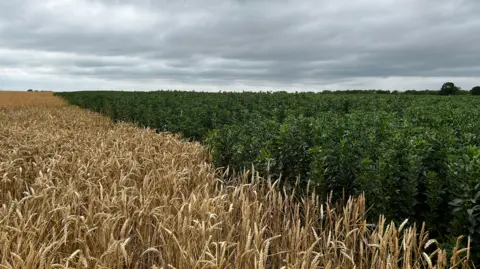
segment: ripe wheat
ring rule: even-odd
[[[0,108],[10,107],[29,106],[29,107],[36,106],[48,106],[48,107],[65,105],[64,101],[58,98],[54,97],[52,92],[24,92],[4,91],[0,91]]]

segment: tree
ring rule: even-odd
[[[471,89],[471,94],[474,95],[480,95],[480,86],[476,86]]]
[[[28,92],[33,92],[33,90],[32,89],[28,89]]]
[[[456,85],[452,82],[447,82],[443,84],[441,89],[440,90],[440,95],[453,95],[457,93],[460,90],[459,87],[455,86]]]

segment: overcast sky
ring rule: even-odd
[[[178,89],[193,90],[286,90],[359,89],[438,89],[444,81],[451,81],[466,90],[480,83],[480,0],[226,0],[0,0],[0,89],[94,90],[98,89],[137,90]]]

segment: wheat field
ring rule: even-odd
[[[29,92],[7,91],[0,91],[0,108],[13,107],[19,107],[24,106],[35,107],[39,106],[42,107],[56,107],[65,105],[64,101],[58,98],[54,97],[52,92]]]
[[[377,223],[369,224],[364,217],[366,210],[364,197],[351,198],[342,208],[314,195],[300,199],[293,194],[279,188],[276,183],[257,178],[254,172],[236,177],[235,182],[223,183],[224,176],[209,163],[209,154],[197,143],[185,142],[173,134],[158,134],[152,130],[138,128],[130,124],[114,124],[105,117],[71,106],[51,95],[30,101],[6,101],[0,92],[0,103],[5,107],[0,110],[0,267],[5,268],[266,268],[468,268],[469,249],[457,247],[450,255],[436,247],[437,242],[429,239],[424,227],[411,226],[406,220],[401,226],[386,222],[380,215]],[[9,102],[20,103],[22,107],[10,107]],[[19,96],[8,100],[25,100]],[[468,238],[458,238],[464,242],[468,242]]]

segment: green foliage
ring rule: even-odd
[[[452,82],[447,82],[443,84],[440,90],[440,95],[452,95],[456,94],[460,91],[459,87],[455,86],[456,85]]]
[[[480,95],[480,86],[476,86],[471,89],[471,94],[474,95]]]
[[[452,194],[452,198],[449,204],[451,206],[453,215],[452,220],[452,231],[457,234],[467,234],[471,236],[474,248],[472,253],[477,253],[477,259],[480,259],[480,171],[480,148],[472,145],[468,145],[456,154],[450,157],[449,176],[450,180],[453,184],[449,186]]]
[[[251,168],[252,163],[260,173],[277,178],[281,176],[283,184],[291,184],[299,178],[304,185],[310,182],[317,192],[325,195],[333,190],[338,200],[343,194],[350,195],[365,193],[372,217],[382,213],[392,220],[408,219],[427,223],[432,236],[440,238],[445,242],[458,235],[467,234],[472,236],[474,248],[480,253],[480,120],[479,100],[466,96],[451,98],[405,94],[360,94],[272,93],[209,93],[169,91],[144,93],[124,92],[91,92],[57,93],[73,104],[105,114],[117,121],[130,121],[162,131],[181,133],[186,138],[200,140],[210,148],[215,164],[220,167],[229,166],[238,170]]]

